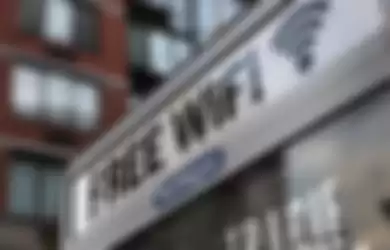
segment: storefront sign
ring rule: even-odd
[[[203,76],[201,80],[181,94],[169,104],[161,108],[160,112],[136,131],[120,145],[115,145],[115,150],[87,174],[85,190],[78,190],[79,193],[84,192],[83,197],[87,197],[89,205],[77,208],[77,212],[85,214],[86,228],[99,221],[111,222],[102,218],[116,218],[118,211],[129,211],[129,217],[133,218],[132,231],[147,220],[159,217],[166,208],[174,207],[202,189],[206,184],[199,179],[205,173],[212,173],[212,181],[226,177],[229,171],[236,171],[245,161],[254,156],[258,149],[266,147],[262,143],[271,131],[276,134],[274,128],[284,129],[281,124],[289,124],[289,120],[270,123],[266,128],[263,118],[268,116],[267,108],[282,102],[289,94],[302,91],[302,84],[306,87],[318,84],[318,78],[312,79],[318,73],[328,68],[330,64],[338,61],[351,49],[362,43],[380,31],[384,25],[378,2],[373,0],[362,0],[357,6],[354,0],[329,1],[321,0],[302,0],[293,5],[264,30],[260,30],[239,48],[231,53],[222,61]],[[222,144],[227,156],[203,156],[204,151]],[[198,169],[188,161],[199,158],[206,163]],[[177,201],[167,197],[177,196]],[[187,176],[194,175],[194,181]],[[351,6],[357,7],[351,12]],[[131,203],[135,198],[137,203]]]
[[[209,137],[218,130],[223,131],[228,124],[236,122],[239,118],[242,111],[239,106],[242,98],[252,105],[259,105],[262,100],[261,69],[258,63],[258,52],[250,50],[242,57],[230,64],[223,74],[209,82],[205,82],[203,87],[198,90],[195,98],[183,98],[181,107],[177,109],[167,109],[166,114],[169,122],[165,123],[156,121],[151,128],[147,130],[139,138],[126,147],[125,153],[108,160],[107,164],[94,172],[90,179],[90,196],[92,206],[90,212],[91,216],[99,214],[100,207],[106,207],[107,203],[115,203],[118,198],[138,188],[151,177],[167,166],[167,162],[160,158],[164,151],[160,145],[164,147],[172,146],[178,155],[187,153],[197,142],[206,145]],[[169,144],[162,140],[161,133],[166,133],[170,131]],[[239,74],[244,74],[245,81],[237,82],[235,78]],[[99,206],[99,202],[106,204]]]

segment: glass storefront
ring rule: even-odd
[[[390,249],[389,227],[387,203],[390,197],[390,169],[388,168],[390,160],[390,95],[387,91],[371,99],[337,121],[307,136],[288,150],[286,160],[285,172],[288,209],[286,211],[289,226],[288,235],[290,240],[291,250],[310,249],[338,250],[345,249],[366,249],[375,250]]]

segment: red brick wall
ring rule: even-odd
[[[102,122],[103,126],[102,130],[109,128],[116,119],[122,115],[126,108],[126,100],[128,93],[126,83],[126,65],[127,61],[125,28],[125,24],[121,17],[114,17],[109,15],[101,14],[101,35],[100,48],[99,52],[95,54],[84,52],[78,53],[77,58],[73,65],[82,70],[85,68],[87,73],[91,69],[97,70],[102,75],[109,77],[114,75],[117,79],[122,81],[118,83],[120,87],[113,87],[108,84],[103,86],[102,101],[103,106]],[[41,57],[50,59],[50,57],[44,54],[44,49],[43,44],[39,37],[33,37],[23,34],[18,25],[18,0],[0,0],[0,45],[6,44],[25,51],[29,53],[37,54]],[[9,61],[0,54],[0,133],[7,133],[16,134],[30,138],[39,139],[41,133],[42,127],[38,122],[27,122],[13,116],[8,104],[8,77]]]
[[[88,134],[82,134],[79,132],[74,132],[74,137],[77,142],[75,148],[81,148],[89,144],[93,139],[98,137],[102,132],[108,130],[117,119],[125,112],[128,94],[128,89],[126,82],[127,53],[125,24],[122,17],[117,17],[101,14],[101,38],[99,51],[95,53],[87,52],[78,52],[75,61],[66,63],[71,63],[81,71],[90,72],[95,71],[103,79],[112,77],[118,80],[114,86],[111,84],[105,84],[101,87],[102,93],[102,125],[99,131],[92,132]],[[51,59],[49,55],[45,54],[45,49],[42,41],[39,37],[23,34],[18,23],[19,0],[0,0],[0,136],[5,134],[11,136],[44,142],[44,136],[48,125],[38,121],[29,121],[16,116],[10,107],[9,88],[9,71],[11,63],[9,57],[5,57],[2,50],[4,44],[33,55],[49,60]],[[4,210],[7,164],[7,152],[0,146],[0,213]]]
[[[105,14],[103,11],[100,13],[101,27],[100,35],[101,34],[100,49],[97,53],[79,52],[77,56],[76,64],[81,64],[86,65],[87,68],[91,67],[106,73],[107,74],[114,74],[123,77],[125,76],[126,64],[127,58],[126,53],[127,49],[126,42],[126,33],[124,17],[117,17]],[[0,3],[0,43],[14,46],[30,52],[42,54],[44,49],[40,38],[25,34],[19,28],[19,0],[2,0]]]

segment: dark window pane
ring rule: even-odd
[[[143,67],[147,66],[147,59],[148,55],[147,54],[148,46],[147,39],[148,35],[147,28],[141,26],[139,27],[132,25],[129,28],[129,39],[130,43],[129,56],[130,59],[132,64],[136,64],[139,66]]]
[[[98,11],[89,5],[85,4],[81,5],[82,4],[78,5],[77,22],[77,30],[75,40],[76,38],[76,46],[82,50],[95,51],[99,50],[99,26],[100,22],[99,15]]]
[[[41,25],[41,18],[43,15],[43,5],[45,0],[20,0],[20,19],[22,30],[25,32],[34,34],[38,34],[40,33]]]

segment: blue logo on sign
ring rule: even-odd
[[[152,203],[157,209],[165,211],[169,210],[183,203],[193,197],[201,191],[201,189],[217,180],[226,164],[226,155],[224,151],[220,149],[214,149],[204,154],[199,156],[177,173],[165,180],[152,197]]]

